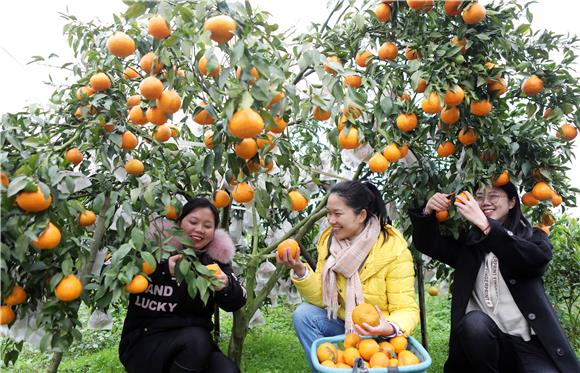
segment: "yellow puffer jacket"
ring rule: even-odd
[[[406,241],[399,231],[387,225],[388,238],[386,242],[382,232],[359,272],[365,302],[379,306],[386,320],[397,324],[406,336],[412,334],[419,321],[419,310],[415,296],[413,259]],[[296,287],[307,302],[322,308],[322,273],[328,253],[328,242],[331,232],[330,226],[323,233],[317,245],[318,258],[317,267],[315,272],[308,266],[308,274],[304,279],[298,280],[291,276]],[[337,278],[339,305],[338,317],[344,320],[345,308],[346,278],[339,274]]]

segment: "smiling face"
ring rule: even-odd
[[[508,215],[510,209],[514,207],[516,202],[515,198],[509,199],[506,192],[502,189],[498,187],[488,188],[480,188],[476,193],[475,198],[483,212],[487,217],[504,223]]]
[[[184,231],[186,235],[190,237],[193,241],[195,249],[202,249],[213,240],[215,229],[215,218],[213,212],[208,208],[202,207],[204,208],[198,208],[193,210],[180,221],[180,226]]]
[[[329,197],[326,206],[328,211],[327,216],[329,223],[332,228],[332,232],[335,238],[339,240],[347,239],[351,239],[357,236],[364,228],[364,223],[368,213],[364,209],[357,215],[354,210],[346,204],[345,200],[336,193],[332,193]]]

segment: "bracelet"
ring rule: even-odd
[[[486,235],[488,234],[491,229],[491,225],[489,224],[488,223],[487,227],[482,230],[483,234]]]

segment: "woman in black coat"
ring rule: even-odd
[[[450,194],[437,193],[431,197],[424,208],[410,209],[410,215],[413,227],[413,243],[419,251],[455,269],[452,287],[451,327],[448,358],[443,370],[450,373],[477,372],[580,372],[580,365],[545,293],[542,277],[552,256],[550,243],[545,231],[531,228],[530,224],[522,214],[516,187],[511,183],[502,186],[482,188],[473,196],[469,193],[457,196],[454,203],[459,214],[474,226],[457,239],[441,235],[434,212],[448,209],[452,203]]]
[[[187,282],[177,283],[173,276],[175,268],[182,256],[177,252],[166,261],[161,262],[150,276],[151,282],[146,291],[140,294],[132,294],[129,299],[129,305],[123,328],[119,349],[120,360],[128,372],[167,372],[171,373],[184,372],[207,372],[234,373],[239,372],[238,367],[222,353],[211,337],[212,324],[211,319],[215,305],[227,311],[234,312],[246,303],[246,293],[232,272],[231,262],[236,248],[227,233],[218,229],[219,221],[218,211],[211,202],[203,198],[196,198],[186,204],[177,222],[184,233],[192,239],[194,248],[201,264],[217,264],[222,272],[214,275],[220,284],[215,287],[206,304],[197,297],[192,299],[187,292]],[[164,221],[151,225],[164,238],[169,234],[171,223]],[[171,244],[181,246],[175,239]]]

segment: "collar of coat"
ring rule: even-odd
[[[381,232],[363,265],[359,272],[361,282],[371,277],[402,254],[407,247],[407,243],[401,233],[390,225],[386,225],[387,239],[385,240],[384,232]],[[331,235],[332,228],[328,227],[322,234],[317,247],[318,255],[324,258],[328,257],[328,241]]]

